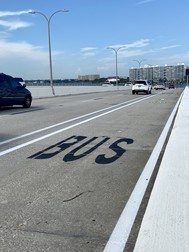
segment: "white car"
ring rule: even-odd
[[[151,83],[147,80],[136,80],[133,85],[132,88],[132,94],[139,94],[137,93],[141,92],[148,94],[151,94],[152,87]]]
[[[164,85],[160,84],[159,85],[155,85],[153,88],[156,90],[161,90],[159,89],[164,90],[166,89]]]
[[[124,84],[124,86],[131,87],[132,85],[132,83],[130,82],[128,82]]]

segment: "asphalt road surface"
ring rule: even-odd
[[[171,113],[184,89],[174,89],[176,90],[153,91],[151,95],[131,95],[131,90],[99,93],[84,94],[38,99],[34,99],[30,109],[24,109],[20,107],[0,108],[0,123],[1,127],[0,136],[0,252],[39,252],[43,251],[58,252],[99,252],[103,251],[116,224],[136,184]],[[140,222],[136,222],[126,246],[125,251],[132,251]]]

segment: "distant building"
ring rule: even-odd
[[[145,67],[141,68],[135,68],[129,69],[129,77],[130,81],[133,81],[143,79],[147,79],[153,81],[153,82],[177,81],[177,82],[184,81],[185,71],[185,69],[184,64],[180,64],[176,65],[172,65],[168,66],[169,65],[161,66],[156,66],[146,65]]]
[[[78,76],[78,80],[85,81],[93,81],[97,79],[100,79],[100,75],[98,74],[93,74],[89,75],[80,75]]]

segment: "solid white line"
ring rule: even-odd
[[[169,118],[160,136],[144,169],[140,177],[137,182],[133,191],[116,225],[105,247],[104,252],[123,252],[124,248],[126,244],[138,211],[144,195],[154,169],[164,144],[178,107],[184,93],[182,93]]]
[[[85,117],[90,116],[94,114],[99,113],[106,110],[116,107],[120,106],[121,105],[129,103],[131,101],[128,101],[118,104],[102,109],[86,114],[69,120],[52,125],[38,130],[21,135],[10,139],[5,140],[0,142],[0,145],[6,144],[23,138],[26,137],[42,132],[48,130],[62,125],[68,123],[75,121],[79,119],[81,119]],[[138,100],[141,100],[141,98],[137,98],[132,101]]]
[[[75,127],[93,120],[106,115],[112,113],[116,111],[132,105],[150,98],[153,96],[149,96],[144,98],[130,103],[117,108],[111,110],[96,116],[90,118],[77,123],[59,130],[53,132],[49,134],[47,134],[43,136],[32,140],[16,146],[6,150],[0,152],[0,156],[2,156],[27,146],[42,140],[57,134]]]
[[[183,97],[181,102],[175,119],[173,128],[162,159],[156,180],[153,187],[148,204],[140,229],[135,246],[134,251],[139,252],[143,251],[148,252],[155,251],[162,251],[171,252],[175,251],[185,252],[189,252],[189,244],[188,240],[189,234],[189,221],[188,216],[189,203],[188,199],[189,185],[189,171],[188,167],[189,161],[189,129],[188,125],[189,113],[188,107],[189,95],[189,90],[186,86]]]

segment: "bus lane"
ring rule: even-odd
[[[144,96],[140,102],[134,102],[130,105],[126,104],[121,107],[99,113],[78,121],[44,133],[38,136],[1,151],[1,171],[6,170],[0,180],[1,195],[0,200],[1,211],[0,215],[2,251],[40,251],[103,251],[111,233],[144,167],[169,116],[181,93],[167,95],[164,103],[159,96]],[[154,114],[154,106],[159,110]]]

